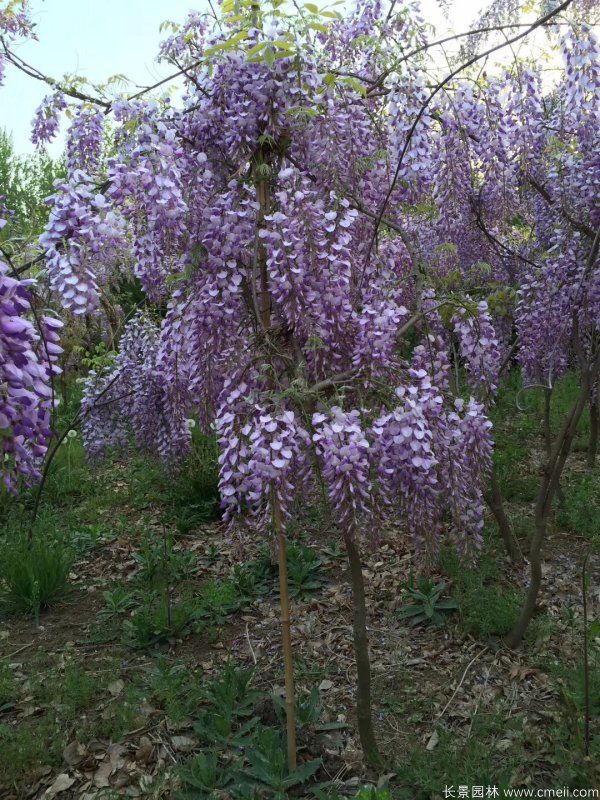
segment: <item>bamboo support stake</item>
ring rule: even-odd
[[[294,772],[297,766],[296,751],[295,699],[291,637],[290,607],[289,600],[286,548],[281,509],[274,486],[271,486],[271,493],[273,512],[273,525],[277,539],[278,549],[281,619],[282,631],[285,685],[285,697],[288,765],[290,773]]]

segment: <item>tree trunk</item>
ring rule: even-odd
[[[354,643],[357,672],[356,707],[358,730],[364,756],[368,765],[374,768],[379,768],[382,764],[382,760],[375,737],[372,721],[371,698],[371,679],[366,620],[367,618],[364,583],[360,555],[356,544],[351,534],[344,532],[344,539],[349,563],[353,600],[353,623]]]
[[[588,758],[590,749],[590,685],[589,662],[588,633],[587,583],[587,578],[586,573],[588,560],[590,555],[589,549],[584,558],[582,569],[582,594],[583,616],[583,655],[584,677],[584,755]]]
[[[281,618],[283,650],[285,686],[286,724],[288,765],[290,773],[294,772],[297,765],[296,746],[295,699],[291,637],[291,628],[285,536],[280,505],[274,487],[271,492],[273,511],[273,523],[277,539],[278,553]]]
[[[544,472],[544,477],[537,496],[535,512],[535,530],[530,549],[530,581],[524,604],[514,627],[504,641],[509,648],[516,648],[522,640],[535,610],[542,577],[541,550],[545,537],[553,499],[576,433],[577,427],[588,399],[590,387],[589,374],[585,372],[579,396],[573,405],[564,423],[561,431],[553,447]]]
[[[545,446],[546,460],[549,461],[551,456],[552,450],[551,412],[551,406],[553,387],[546,387],[544,390],[544,442]],[[559,482],[556,488],[556,494],[558,501],[561,506],[564,504],[565,499],[563,491]]]
[[[589,408],[590,414],[590,432],[587,457],[587,467],[591,470],[595,468],[597,454],[600,429],[600,406],[598,396],[596,399],[590,402]],[[598,392],[600,392],[600,387],[598,387]]]
[[[492,469],[489,489],[485,494],[485,500],[496,521],[506,549],[507,553],[514,565],[523,563],[523,555],[509,519],[506,513],[500,488],[495,471],[496,470]]]
[[[544,387],[544,407],[543,428],[545,448],[546,458],[549,459],[551,455],[552,447],[551,422],[551,406],[552,388],[548,387]]]

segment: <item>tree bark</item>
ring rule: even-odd
[[[498,480],[494,469],[492,469],[489,488],[485,495],[485,500],[496,521],[508,555],[514,565],[523,563],[523,555],[518,541],[506,512]]]
[[[357,672],[356,707],[358,730],[365,760],[370,767],[378,768],[383,764],[373,729],[371,703],[371,680],[366,621],[367,617],[363,574],[359,551],[355,541],[350,533],[344,532],[344,540],[348,556],[353,598],[353,625],[354,643]]]
[[[280,594],[281,620],[284,666],[287,744],[288,766],[290,773],[295,772],[297,765],[296,742],[295,707],[295,694],[293,670],[293,660],[291,640],[291,629],[287,561],[283,523],[280,504],[273,486],[271,492],[273,512],[273,524],[277,538]]]
[[[543,421],[546,458],[549,459],[551,455],[552,447],[551,422],[550,423],[551,415],[551,406],[552,388],[548,387],[544,387],[544,414]]]
[[[580,393],[570,411],[550,454],[536,501],[535,516],[535,529],[531,544],[529,557],[530,563],[530,580],[524,604],[512,630],[504,641],[509,648],[515,648],[521,643],[535,610],[542,579],[541,550],[546,534],[548,521],[552,508],[552,502],[558,488],[559,481],[576,433],[577,427],[588,399],[590,388],[590,373],[586,371],[583,378]]]
[[[582,569],[582,595],[583,617],[583,649],[584,683],[584,755],[588,758],[590,747],[590,685],[589,662],[588,635],[588,619],[587,596],[587,578],[586,573],[588,560],[590,555],[589,549],[584,558]]]
[[[551,410],[552,396],[553,388],[547,386],[544,390],[544,438],[546,458],[548,462],[552,452]],[[556,494],[558,501],[561,506],[564,504],[565,500],[564,494],[559,482],[556,488]]]
[[[598,396],[595,400],[591,401],[589,406],[590,418],[590,432],[587,457],[587,467],[591,470],[595,468],[597,455],[600,430],[600,408]],[[600,386],[597,391],[600,392]]]

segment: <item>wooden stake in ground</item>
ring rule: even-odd
[[[286,550],[284,529],[280,504],[275,489],[271,486],[271,495],[273,511],[273,525],[275,534],[277,538],[279,574],[281,617],[284,666],[287,743],[288,765],[290,773],[295,771],[297,766],[296,751],[295,698],[292,649],[291,642],[291,629]]]

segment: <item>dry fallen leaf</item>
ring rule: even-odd
[[[174,748],[179,751],[188,751],[192,749],[196,746],[196,741],[190,737],[184,736],[175,736],[171,738],[171,742]]]
[[[107,688],[113,697],[117,697],[121,694],[123,690],[125,685],[123,680],[119,679],[110,684]]]
[[[71,767],[81,763],[87,754],[87,749],[83,745],[76,741],[73,741],[64,748],[63,755],[64,761]]]
[[[70,788],[75,783],[75,779],[71,777],[66,773],[60,773],[53,783],[44,794],[43,797],[48,799],[53,798],[57,795]]]
[[[99,788],[110,787],[109,776],[111,775],[113,767],[109,760],[99,766],[94,775],[93,780],[94,785]]]
[[[438,730],[434,730],[429,739],[425,748],[430,751],[434,749],[437,745],[439,741],[439,735],[437,731]]]

